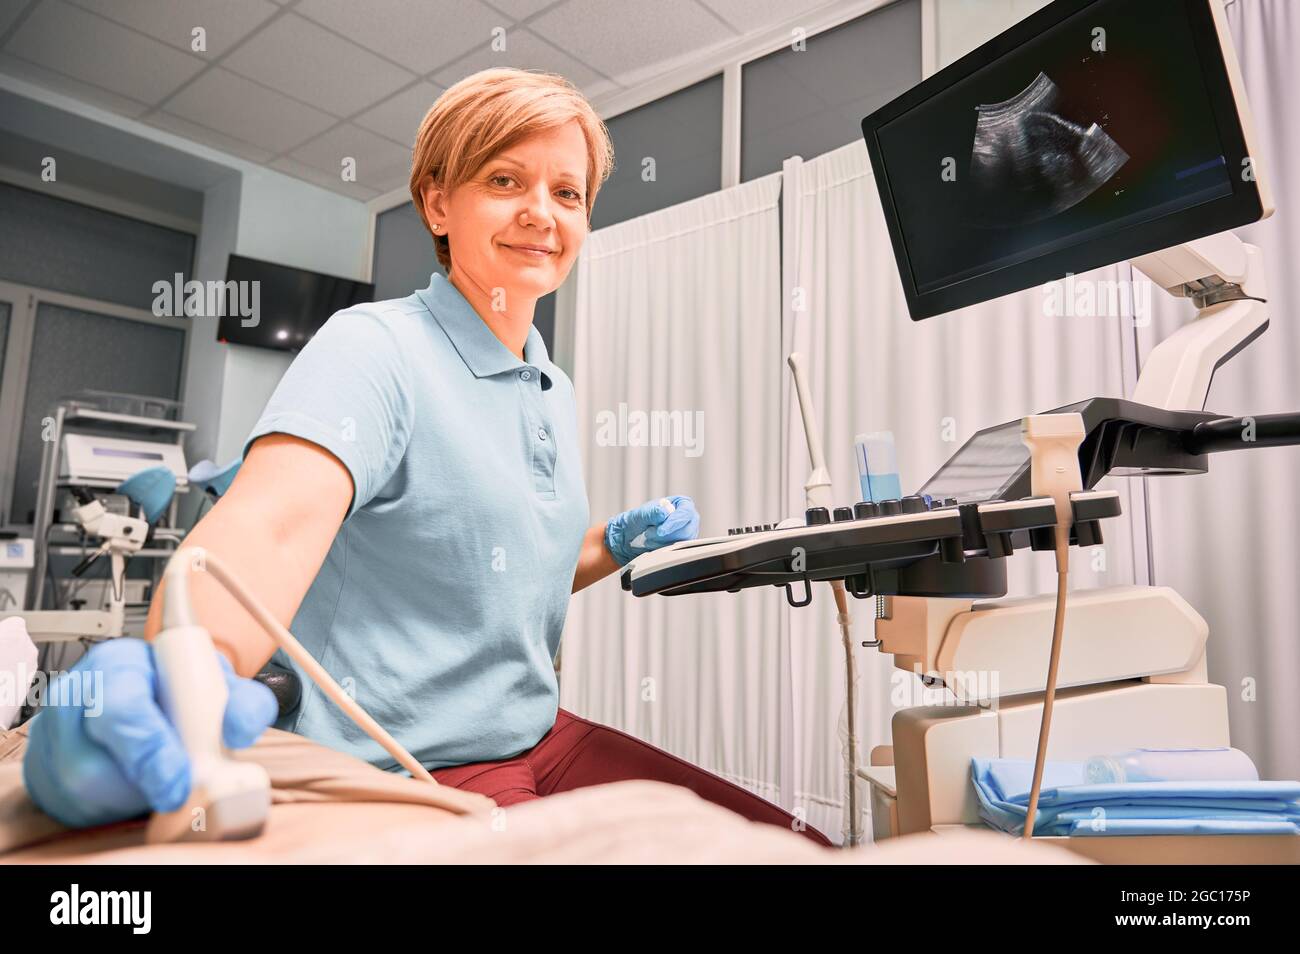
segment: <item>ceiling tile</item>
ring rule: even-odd
[[[215,66],[163,105],[166,112],[276,153],[286,152],[322,132],[337,121],[334,117],[268,89],[219,67]]]
[[[499,51],[492,48],[491,38],[485,38],[476,50],[448,67],[434,74],[434,79],[445,86],[450,86],[458,80],[484,69],[506,66],[559,73],[580,88],[601,79],[599,75],[568,54],[556,48],[525,28],[512,28],[505,33],[505,49]]]
[[[148,105],[80,81],[8,54],[0,53],[0,72],[4,73],[85,102],[131,118],[138,117],[149,109]]]
[[[585,84],[581,87],[584,94],[600,111],[598,101],[601,97],[612,96],[625,88],[610,80],[602,79],[589,84]]]
[[[195,54],[209,59],[223,54],[280,9],[266,0],[222,0],[218,9],[208,0],[90,0],[70,0],[74,4],[159,39],[175,49],[192,52],[192,30],[201,26],[206,32],[206,52]]]
[[[141,102],[155,104],[203,68],[203,60],[57,0],[43,0],[8,41],[4,51],[71,77]]]
[[[508,16],[517,21],[524,19],[555,3],[557,0],[488,0],[493,7],[500,10]]]
[[[331,174],[288,157],[282,157],[273,161],[269,164],[271,168],[334,192],[364,201],[381,194],[379,190],[360,183],[345,182],[336,174]]]
[[[683,54],[734,38],[736,33],[692,0],[668,0],[658,3],[619,3],[616,17],[611,14],[608,0],[569,0],[561,6],[548,11],[529,23],[529,28],[560,49],[580,59],[611,78],[646,67],[666,58],[666,51]]]
[[[0,37],[13,25],[19,15],[28,5],[29,0],[0,0]]]
[[[441,93],[443,88],[422,81],[409,89],[396,94],[378,105],[356,117],[354,121],[357,125],[382,135],[395,142],[413,146],[420,122]]]
[[[378,135],[351,124],[342,124],[294,150],[290,157],[341,180],[342,162],[346,156],[355,159],[356,183],[380,192],[389,190],[406,181],[411,168],[411,150],[395,144]]]
[[[826,0],[698,0],[712,10],[740,33],[753,33],[783,22],[794,20],[803,14],[825,4]]]
[[[466,53],[480,41],[487,42],[493,28],[510,26],[510,22],[478,0],[367,0],[363,4],[352,0],[300,0],[294,11],[338,32],[370,50],[420,74],[426,74]]]
[[[264,163],[274,156],[272,151],[243,141],[175,115],[162,111],[155,111],[144,117],[144,121],[158,128],[198,143],[256,163]]]
[[[415,78],[411,73],[301,17],[289,12],[256,33],[232,52],[223,62],[224,66],[337,116],[347,116],[373,105]]]

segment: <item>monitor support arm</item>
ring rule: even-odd
[[[1143,365],[1132,400],[1146,405],[1171,410],[1204,410],[1214,371],[1265,331],[1268,325],[1267,286],[1260,248],[1246,243],[1229,230],[1131,260],[1131,264],[1172,295],[1191,298],[1198,309],[1194,318],[1156,346]]]

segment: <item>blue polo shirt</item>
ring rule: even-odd
[[[554,664],[589,511],[579,456],[575,399],[571,381],[550,360],[537,328],[530,328],[522,362],[499,341],[452,283],[435,273],[429,287],[404,299],[357,305],[333,315],[294,359],[244,446],[273,431],[294,435],[331,451],[351,472],[355,491],[348,513],[289,628],[297,638],[382,726],[428,768],[511,757],[533,746],[554,722],[559,699]],[[304,693],[299,708],[277,725],[390,770],[397,764],[299,671]],[[293,666],[281,652],[276,661]]]

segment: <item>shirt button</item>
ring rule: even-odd
[[[526,369],[520,372],[520,378],[525,381],[530,380],[532,375],[530,370]]]
[[[547,440],[548,435],[546,429],[543,427],[538,429],[538,435],[539,439],[543,441]]]

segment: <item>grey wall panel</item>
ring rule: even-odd
[[[407,203],[382,213],[377,217],[374,247],[373,274],[376,300],[385,300],[404,297],[427,286],[432,272],[443,272],[434,255],[432,238],[424,226],[412,204]]]
[[[195,241],[190,234],[135,220],[0,182],[0,278],[41,288],[149,310],[155,297],[153,286],[159,279],[170,283],[178,272],[188,277],[192,269]]]
[[[179,398],[186,335],[183,330],[42,303],[37,309],[21,428],[10,520],[29,524],[36,497],[35,485],[40,473],[42,420],[59,400],[83,389],[97,389],[173,399]]]
[[[802,51],[787,46],[742,67],[742,118],[741,177],[746,181],[781,169],[784,159],[798,154],[807,160],[861,138],[861,120],[921,80],[921,0],[902,0],[807,39]]]
[[[593,210],[592,229],[598,229],[721,189],[722,118],[723,80],[719,74],[651,103],[606,120],[615,151],[615,170],[599,193]],[[653,179],[646,176],[650,158],[653,162]]]

